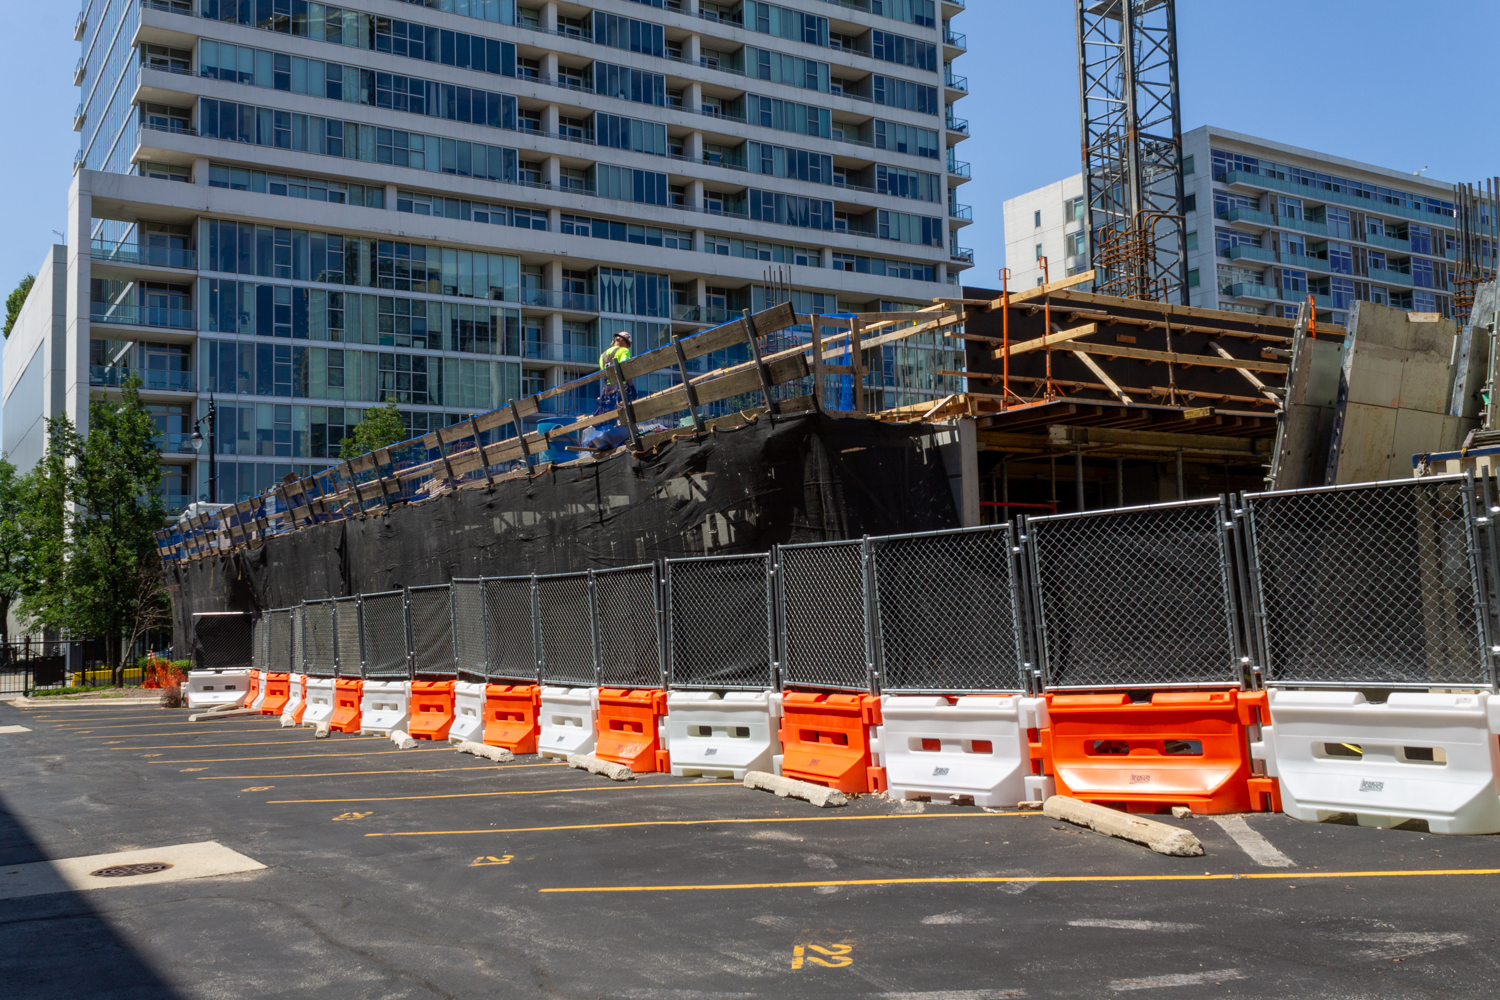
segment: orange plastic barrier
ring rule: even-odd
[[[598,701],[596,757],[629,766],[634,773],[670,772],[669,753],[661,746],[658,719],[667,715],[666,691],[653,689],[600,688]]]
[[[1127,693],[1046,695],[1049,726],[1039,731],[1042,773],[1055,777],[1057,793],[1137,813],[1163,812],[1174,806],[1186,806],[1199,815],[1281,810],[1277,780],[1252,773],[1247,727],[1268,720],[1266,692],[1218,691],[1157,691],[1147,701],[1133,702]]]
[[[790,691],[783,693],[783,712],[780,731],[783,754],[782,775],[852,793],[882,792],[886,789],[885,769],[876,765],[870,750],[871,729],[882,723],[880,699],[862,694],[837,694]]]
[[[260,714],[279,717],[285,708],[290,696],[290,674],[285,672],[268,672],[265,677],[266,695],[260,710]]]
[[[503,747],[518,755],[536,753],[540,728],[540,705],[541,689],[539,685],[504,685],[488,684],[485,690],[483,742],[488,745]]]
[[[247,696],[243,707],[248,708],[253,707],[260,690],[261,682],[262,672],[258,670],[253,669],[249,671],[247,692]]]
[[[336,679],[334,697],[334,709],[329,724],[332,731],[358,734],[361,730],[361,706],[363,691],[363,679],[343,679]]]
[[[300,699],[297,707],[293,713],[293,722],[298,725],[302,724],[303,717],[307,707],[307,680],[306,675],[300,675],[299,683],[300,689]]]
[[[449,730],[455,719],[454,680],[442,681],[413,681],[411,687],[409,735],[415,739],[440,740],[447,739]]]

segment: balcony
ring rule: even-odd
[[[188,125],[175,122],[159,122],[147,120],[140,123],[140,129],[147,130],[160,131],[175,134],[192,136],[197,134],[195,129]],[[144,137],[140,141],[141,146],[145,144]]]
[[[559,345],[555,345],[549,342],[527,341],[521,345],[521,356],[528,359],[539,360],[561,360]]]
[[[966,35],[954,32],[950,29],[944,29],[944,42],[946,45],[967,50],[967,40]]]
[[[90,386],[117,388],[132,377],[141,379],[140,389],[150,391],[174,391],[191,392],[195,391],[194,373],[187,371],[171,371],[113,366],[90,365]]]
[[[1279,263],[1285,266],[1324,273],[1330,273],[1329,261],[1323,259],[1309,256],[1286,253],[1277,253]]]
[[[194,310],[158,307],[141,307],[134,305],[90,302],[90,321],[94,323],[154,327],[168,329],[191,330],[197,329]]]
[[[1381,283],[1399,285],[1406,287],[1415,287],[1411,274],[1389,269],[1369,269],[1368,280]]]
[[[1410,242],[1407,240],[1371,234],[1365,236],[1364,242],[1374,246],[1379,246],[1406,254],[1410,254],[1412,250]]]
[[[74,41],[82,41],[85,33],[87,21],[87,14],[86,10],[80,10],[76,17],[74,27]]]
[[[1226,184],[1238,184],[1283,192],[1298,197],[1316,201],[1348,206],[1380,215],[1394,215],[1431,225],[1437,225],[1450,227],[1454,224],[1452,217],[1428,212],[1423,209],[1385,203],[1302,184],[1265,174],[1252,174],[1242,171],[1227,171],[1215,178]]]
[[[141,247],[132,243],[93,240],[90,247],[90,255],[94,260],[188,270],[197,270],[195,250],[149,246]]]
[[[141,0],[141,7],[150,9],[187,15],[192,15],[192,0]]]
[[[1231,223],[1241,222],[1267,227],[1277,224],[1274,218],[1271,214],[1245,208],[1236,207],[1224,212],[1217,213],[1217,217]]]
[[[591,294],[527,288],[521,290],[521,303],[527,305],[564,311],[593,313],[598,311],[597,296]]]
[[[1263,248],[1245,245],[1239,245],[1230,248],[1226,251],[1219,252],[1219,256],[1228,258],[1232,260],[1252,260],[1275,263],[1277,256],[1275,252]]]
[[[1328,235],[1326,224],[1303,219],[1278,216],[1275,224],[1280,227],[1296,230],[1324,237]]]
[[[86,116],[84,103],[80,103],[77,107],[74,114],[72,122],[72,127],[75,132],[81,132],[84,125]]]
[[[947,130],[969,135],[969,122],[964,119],[960,119],[949,117],[945,123]]]
[[[947,168],[949,174],[967,178],[971,177],[971,166],[969,162],[956,160],[950,157]]]
[[[673,304],[673,317],[674,321],[709,324],[721,324],[729,321],[738,315],[723,307],[694,305],[690,304]]]
[[[968,82],[966,77],[956,75],[951,73],[946,73],[944,82],[947,89],[968,93]]]
[[[974,252],[971,248],[953,247],[950,250],[950,261],[965,263],[973,265],[974,260]]]
[[[1227,286],[1227,294],[1235,298],[1252,298],[1278,300],[1282,298],[1280,290],[1263,284],[1241,282]]]
[[[957,204],[949,204],[949,217],[963,221],[972,221],[972,207],[967,205]]]
[[[73,81],[73,86],[80,86],[83,84],[86,70],[86,63],[84,58],[80,57],[75,66]]]

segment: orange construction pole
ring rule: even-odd
[[[1008,267],[1000,269],[1000,277],[1002,285],[1002,336],[1003,370],[1002,412],[1008,409],[1010,392],[1009,385],[1009,363],[1010,359],[1009,338],[1009,304],[1008,281],[1011,271]]]
[[[1310,339],[1316,339],[1316,323],[1315,300],[1313,294],[1307,295],[1307,303],[1309,310],[1308,334]]]

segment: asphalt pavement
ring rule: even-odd
[[[258,716],[189,723],[187,713],[142,706],[62,706],[27,709],[0,704],[0,997],[33,998],[501,998],[986,1000],[1002,997],[1311,997],[1345,1000],[1494,997],[1500,990],[1500,839],[1298,822],[1281,815],[1179,820],[1204,842],[1205,858],[1170,858],[1033,814],[862,797],[829,811],[721,781],[646,775],[620,784],[530,756],[499,765],[432,744],[400,752],[385,738],[336,735],[326,741]],[[171,874],[93,880],[106,887],[8,895],[35,863],[118,852],[196,872],[170,848],[211,841],[265,868],[176,880]]]

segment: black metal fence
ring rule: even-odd
[[[268,612],[252,631],[257,664],[284,663],[293,650],[311,673],[391,679],[422,675],[548,685],[739,690],[795,686],[833,690],[943,693],[1224,686],[1494,687],[1500,562],[1500,489],[1489,479],[1441,478],[1262,494],[1023,519],[1019,524],[780,547],[761,555],[675,559],[658,564],[557,575],[457,580],[451,584],[306,603],[300,610]]]

